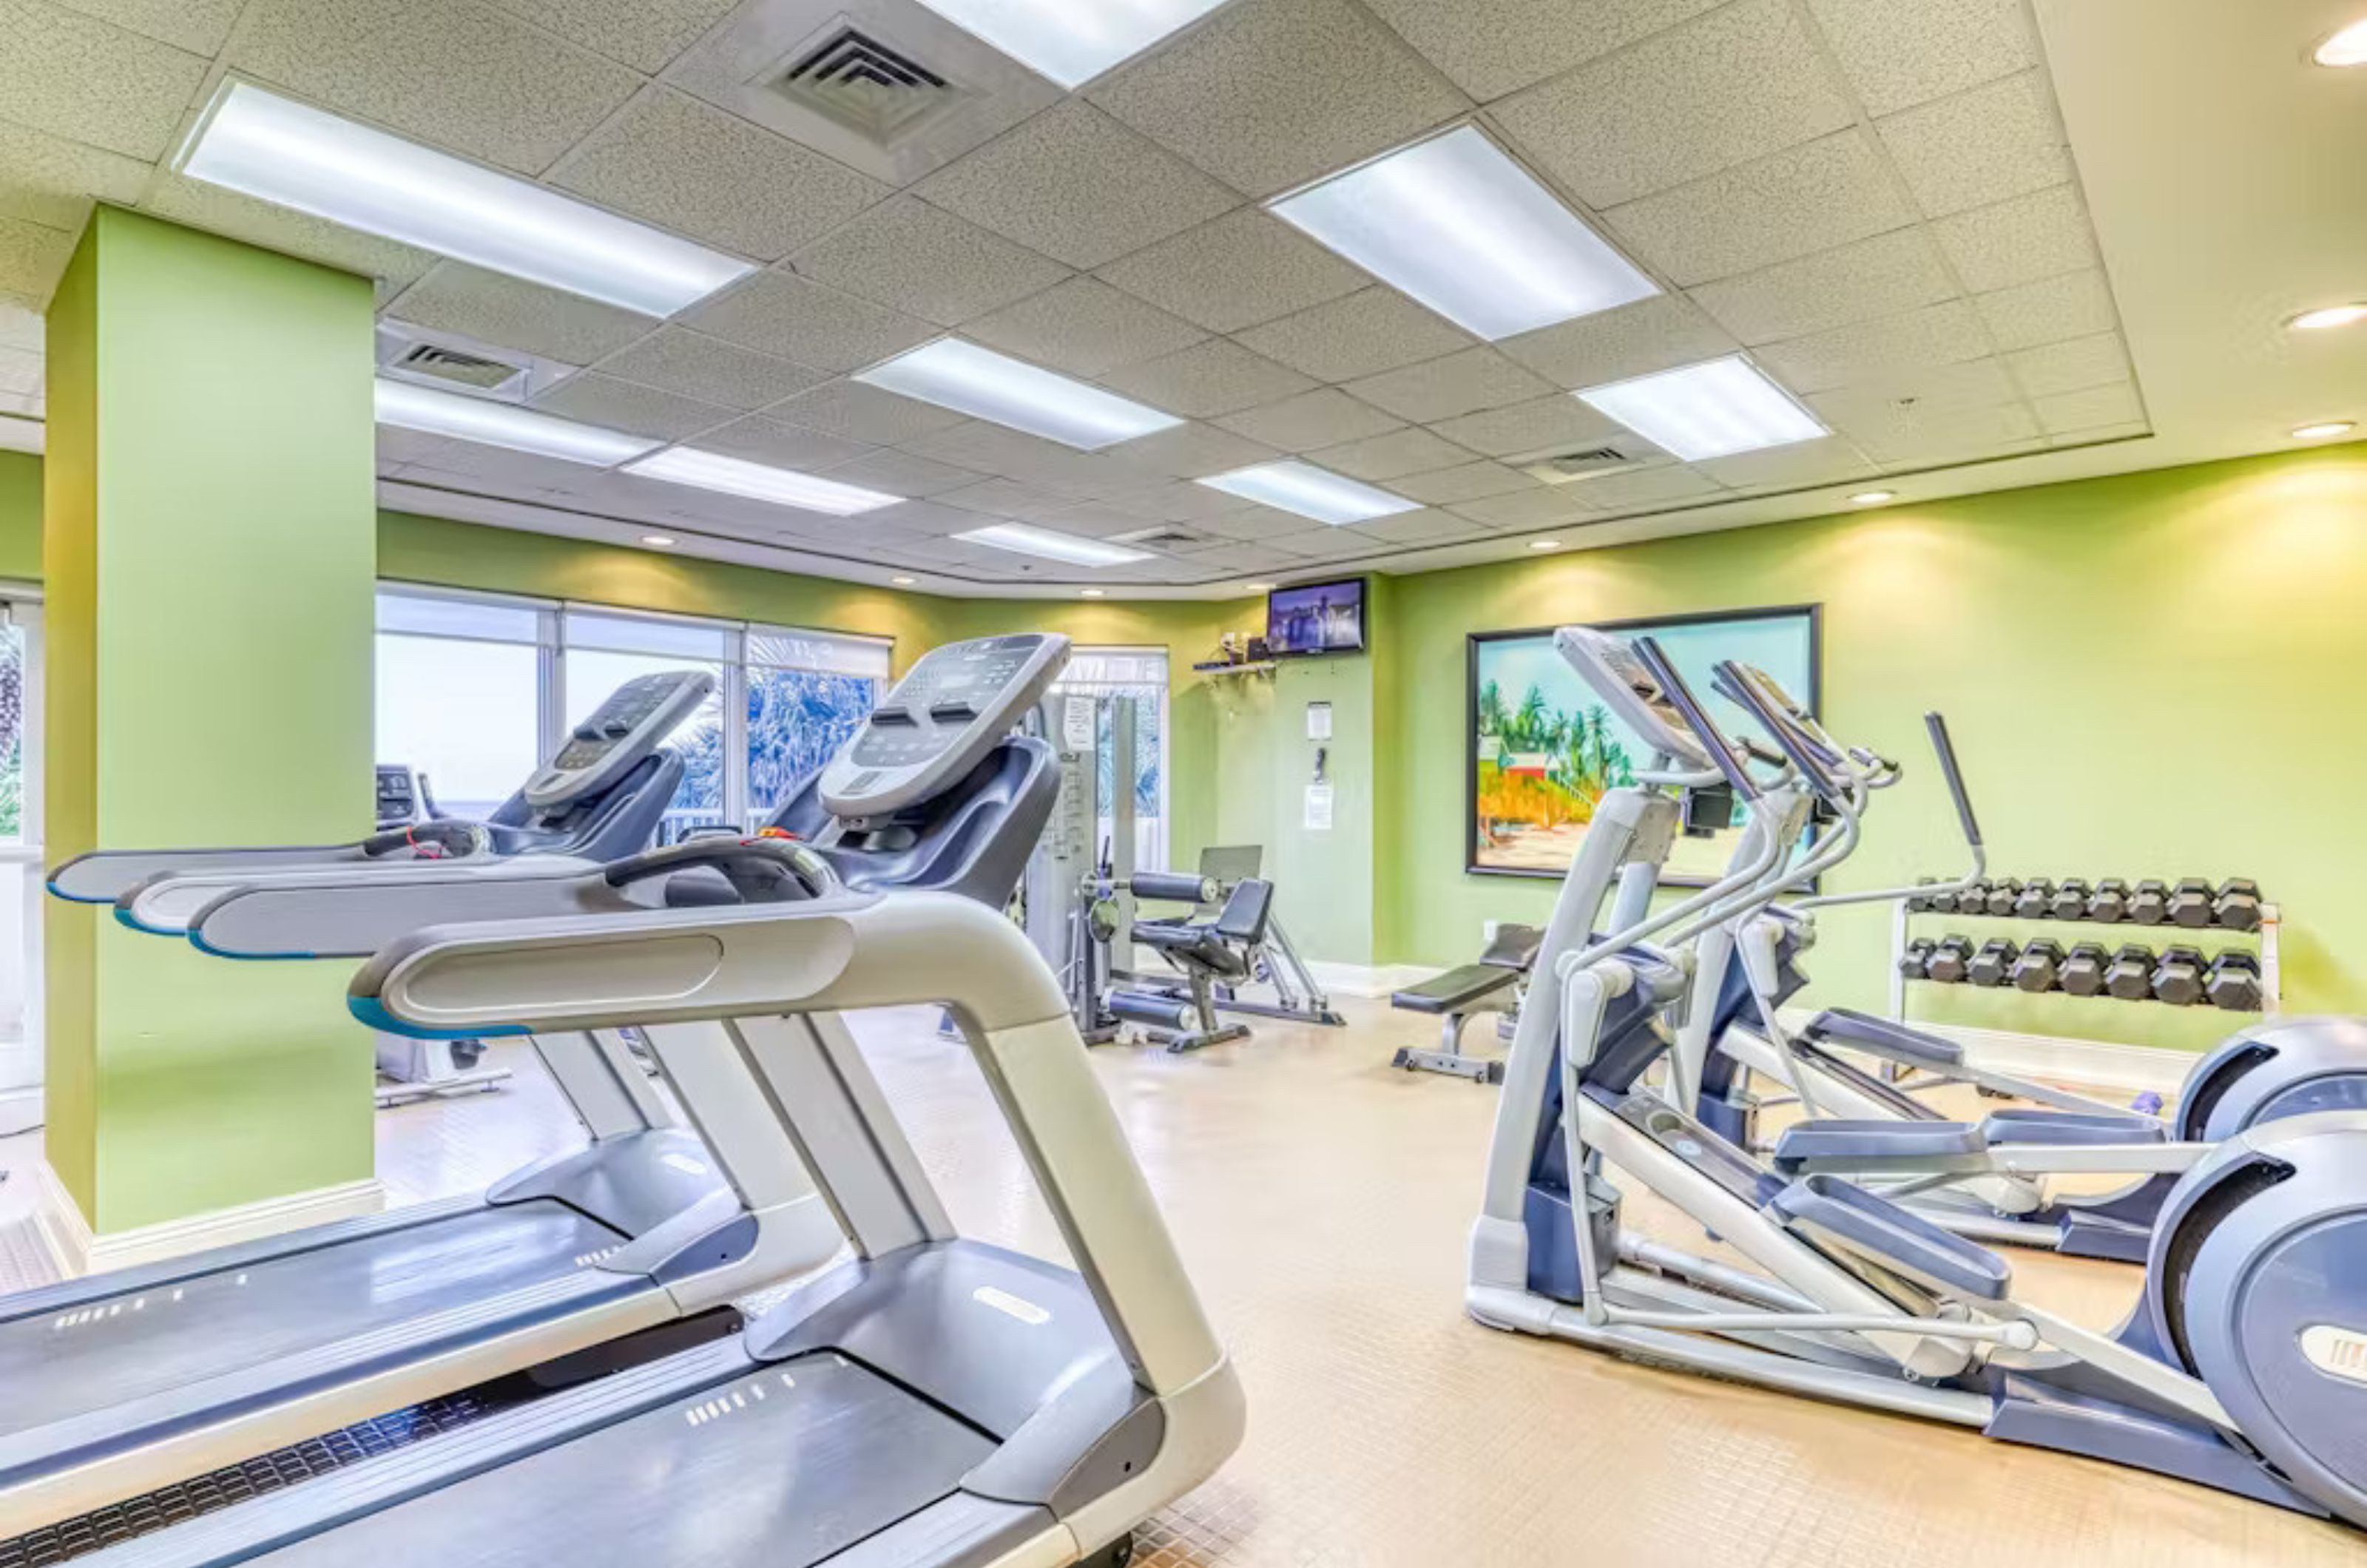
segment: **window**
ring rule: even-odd
[[[1169,839],[1166,806],[1168,662],[1165,649],[1079,647],[1052,691],[1058,694],[1131,698],[1135,715],[1135,754],[1131,771],[1135,790],[1137,869],[1154,870],[1168,867]],[[1102,806],[1095,842],[1106,842],[1112,828],[1110,807],[1117,783],[1114,729],[1105,715],[1100,727],[1097,798]]]
[[[890,673],[890,643],[817,631],[432,590],[388,587],[379,592],[378,760],[412,766],[426,777],[439,808],[450,815],[485,816],[514,793],[566,732],[627,680],[655,671],[694,669],[714,675],[717,694],[668,739],[685,756],[685,773],[661,829],[661,841],[673,841],[696,826],[758,823],[845,740],[878,700]]]

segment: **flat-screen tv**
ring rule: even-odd
[[[1365,579],[1353,578],[1329,582],[1297,585],[1274,591],[1268,595],[1266,641],[1273,655],[1278,657],[1362,651],[1365,647]]]

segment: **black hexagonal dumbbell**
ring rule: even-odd
[[[2102,993],[2111,959],[2103,945],[2091,942],[2075,943],[2063,961],[2058,973],[2057,984],[2064,992],[2078,997],[2094,997]]]
[[[1983,911],[1991,916],[2005,917],[2012,914],[2022,886],[2017,879],[2008,877],[1989,883],[1985,897]]]
[[[2166,884],[2157,879],[2146,879],[2139,882],[2129,897],[2127,918],[2139,924],[2153,925],[2162,923],[2168,919],[2169,890]]]
[[[2087,919],[2107,923],[2118,922],[2128,919],[2129,888],[2125,881],[2118,878],[2105,878],[2099,881],[2088,904]]]
[[[2214,924],[2227,929],[2251,931],[2259,929],[2262,917],[2262,898],[2257,883],[2246,878],[2230,878],[2221,886],[2214,900],[2213,911]]]
[[[1964,982],[1974,950],[1971,938],[1956,935],[1943,936],[1936,944],[1924,964],[1924,978],[1936,982],[1954,984]]]
[[[2021,990],[2036,994],[2056,988],[2066,954],[2062,945],[2051,939],[2043,938],[2025,944],[2010,971],[2010,982]]]
[[[2090,890],[2085,880],[2074,877],[2063,879],[2055,884],[2050,897],[2048,913],[2053,919],[2060,920],[2081,920],[2087,919]]]
[[[2220,953],[2212,960],[2204,980],[2206,998],[2215,1007],[2232,1010],[2259,1011],[2263,1007],[2264,998],[2261,966],[2258,956],[2248,952],[2232,951]]]
[[[1967,979],[1973,985],[1988,987],[2006,985],[2020,956],[2020,947],[2011,939],[1999,937],[1989,939],[1984,942],[1967,964]]]
[[[1945,886],[1931,897],[1931,908],[1934,913],[1977,913],[1985,909],[1987,888],[1985,882],[1976,879],[1959,887],[1952,886]]]
[[[2025,919],[2047,919],[2051,912],[2054,884],[2047,878],[2036,878],[2023,883],[2011,906],[2011,913],[2018,918]]]
[[[1904,977],[1909,979],[1920,979],[1925,977],[1926,965],[1936,945],[1933,940],[1929,938],[1917,938],[1908,943],[1897,962],[1897,972]]]
[[[2192,1006],[2205,1000],[2205,959],[2201,951],[2191,946],[2172,945],[2164,950],[2151,977],[2151,991],[2156,999],[2172,1006]]]
[[[1908,913],[1931,913],[1932,907],[1932,895],[1928,889],[1935,885],[1935,879],[1926,876],[1918,878],[1916,886],[1920,889],[1927,889],[1910,894],[1905,900],[1905,908]]]
[[[2196,878],[2182,878],[2176,883],[2169,893],[2167,905],[2167,916],[2169,923],[2190,928],[2203,928],[2213,923],[2214,890],[2207,881]]]
[[[2111,996],[2123,1000],[2144,1000],[2152,998],[2152,978],[2157,956],[2150,947],[2133,943],[2121,946],[2104,970],[2104,989]]]

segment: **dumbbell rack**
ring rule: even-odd
[[[2258,940],[2262,1004],[2259,1013],[2243,1015],[2266,1019],[2281,1012],[2280,908],[2275,903],[2262,902],[2258,930],[2245,934],[2228,928],[2181,926],[2167,922],[2101,921],[2066,919],[2051,916],[1964,914],[1965,919],[2080,930],[2092,933],[2125,933],[2134,941],[2162,935],[2184,938],[2190,946],[2213,935],[2249,934]],[[1920,919],[1947,921],[1959,912],[1911,911],[1904,899],[1894,902],[1888,971],[1888,1015],[1895,1021],[1907,1022],[1908,978],[1900,972],[1900,962],[1907,951],[1913,921]],[[2032,995],[2010,985],[2001,987],[1954,985],[1944,987],[1952,993],[1999,989],[2014,995]],[[2078,999],[2118,1000],[2101,997]]]

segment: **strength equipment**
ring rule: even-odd
[[[2051,939],[2043,938],[2025,944],[2009,976],[2015,987],[2024,992],[2042,993],[2056,989],[2066,955],[2063,946]]]
[[[1129,929],[1131,939],[1175,961],[1165,945],[1180,939],[1188,943],[1205,941],[1215,927],[1227,927],[1222,940],[1235,951],[1229,961],[1219,954],[1209,976],[1209,1001],[1216,1011],[1342,1028],[1345,1024],[1300,953],[1275,910],[1274,885],[1261,877],[1263,851],[1259,845],[1204,847],[1196,879],[1173,873],[1137,873],[1128,885],[1134,900],[1195,903],[1198,918],[1195,921],[1137,919]],[[1184,1000],[1171,979],[1152,972],[1111,964],[1112,976],[1138,995],[1146,990]],[[1240,888],[1254,881],[1267,889],[1237,910],[1228,908]],[[1249,986],[1263,986],[1273,993],[1271,1001],[1246,993]],[[1264,904],[1263,920],[1250,919],[1251,903]]]
[[[2008,984],[2020,959],[2022,950],[2012,940],[2001,937],[1989,939],[1983,943],[1967,966],[1967,979],[1973,985],[1991,988],[2002,987]]]
[[[1461,1049],[1462,1032],[1468,1019],[1486,1012],[1497,1014],[1499,1037],[1508,1041],[1529,969],[1543,936],[1541,928],[1500,921],[1479,959],[1391,994],[1392,1008],[1442,1018],[1440,1048],[1399,1047],[1390,1065],[1400,1069],[1436,1072],[1489,1084],[1501,1082],[1502,1061],[1468,1056]]]
[[[1138,919],[1130,928],[1133,941],[1151,949],[1184,976],[1182,987],[1114,988],[1103,995],[1101,1006],[1117,1022],[1135,1024],[1171,1052],[1184,1052],[1250,1036],[1248,1025],[1224,1022],[1217,1017],[1216,988],[1245,983],[1256,976],[1254,955],[1267,937],[1273,897],[1272,884],[1248,877],[1223,890],[1214,879],[1161,872],[1138,872],[1126,886],[1133,899],[1217,906],[1208,919]]]
[[[2209,1151],[2175,1183],[2152,1239],[2142,1303],[2116,1333],[2095,1334],[2015,1296],[2006,1260],[1839,1173],[1803,1159],[1775,1177],[1641,1079],[1669,1050],[1662,1013],[1693,990],[1689,955],[1659,946],[1749,913],[1796,839],[1657,647],[1564,627],[1555,640],[1658,754],[1635,784],[1603,795],[1558,897],[1506,1074],[1470,1259],[1466,1307],[1482,1325],[1571,1341],[1641,1362],[1964,1426],[2011,1441],[2113,1461],[2367,1527],[2367,1293],[2354,1263],[2367,1252],[2367,1111],[2322,1111],[2253,1127]],[[1676,790],[1715,774],[1747,802],[1751,818],[1735,869],[1710,888],[1652,915],[1648,897],[1676,833]],[[1715,1235],[1750,1266],[1711,1261],[1624,1229],[1614,1168]],[[1790,761],[1829,807],[1847,798],[1805,750]],[[1783,727],[1759,715],[1791,752]]]

